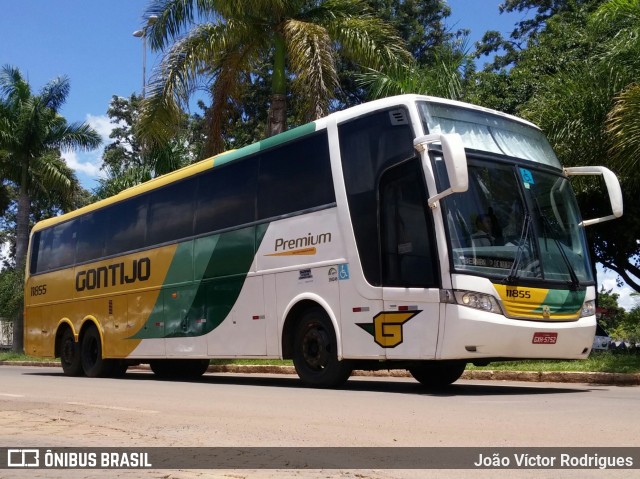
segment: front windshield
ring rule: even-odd
[[[469,167],[469,187],[466,192],[449,196],[443,200],[447,226],[451,242],[454,269],[460,272],[474,273],[509,280],[527,279],[564,282],[573,284],[591,282],[593,278],[588,259],[584,234],[574,196],[567,179],[560,176],[515,165],[499,164],[483,162],[470,162]],[[440,161],[435,157],[436,170],[441,178],[445,173]]]
[[[473,149],[533,161],[561,169],[561,166],[551,147],[542,132],[531,124],[525,123],[504,115],[471,109],[444,103],[428,102],[420,101],[418,106],[424,129],[430,133],[446,134],[457,133],[462,137],[465,148]]]

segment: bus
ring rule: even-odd
[[[493,361],[521,359],[583,359],[590,354],[596,327],[594,274],[585,237],[585,226],[621,216],[622,197],[617,177],[605,167],[562,167],[539,127],[514,116],[460,102],[419,95],[401,95],[352,107],[251,145],[193,164],[72,212],[37,223],[31,232],[26,271],[25,298],[25,352],[29,355],[60,358],[65,375],[107,376],[123,374],[130,365],[147,363],[158,377],[201,376],[213,358],[276,358],[292,360],[299,378],[311,387],[339,387],[354,370],[405,369],[424,386],[441,387],[457,381],[468,363],[485,365]],[[606,188],[611,215],[583,221],[569,178],[576,175],[598,175]]]

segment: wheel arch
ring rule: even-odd
[[[103,331],[98,320],[93,316],[86,316],[83,320],[81,324],[80,331],[77,338],[78,341],[82,341],[82,338],[88,329],[95,327],[98,332],[100,339],[102,355],[104,356],[104,340]]]
[[[325,311],[331,322],[335,333],[337,348],[337,355],[338,359],[342,359],[342,351],[341,332],[339,328],[338,318],[333,309],[326,300],[319,296],[314,294],[302,294],[292,299],[285,309],[284,318],[281,336],[282,359],[293,359],[293,340],[297,323],[303,314],[310,309],[318,307]]]
[[[69,318],[62,318],[59,322],[56,328],[55,340],[54,341],[54,357],[58,358],[61,354],[61,344],[62,338],[66,330],[70,330],[74,337],[75,342],[78,343],[79,341],[79,336],[74,327],[73,324]]]

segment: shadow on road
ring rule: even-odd
[[[378,392],[394,394],[401,394],[422,395],[434,397],[471,396],[500,396],[565,394],[574,393],[587,393],[601,388],[590,386],[578,388],[563,384],[550,386],[539,383],[508,382],[476,381],[469,381],[461,380],[448,387],[436,390],[427,389],[411,379],[385,378],[380,378],[373,379],[358,377],[350,379],[339,391],[368,392]],[[218,384],[254,387],[290,388],[306,388],[296,376],[290,375],[239,374],[225,373],[208,373],[196,380],[190,379],[158,379],[151,372],[136,370],[131,370],[124,377],[116,378],[68,378],[74,380],[97,381],[104,381],[185,382],[197,383],[214,386]],[[24,373],[28,375],[55,376],[66,377],[60,372],[38,370]]]

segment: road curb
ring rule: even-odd
[[[607,385],[640,385],[640,373],[633,374],[588,372],[537,372],[515,371],[481,370],[467,370],[462,374],[462,379],[479,380],[540,382],[579,383]],[[213,365],[209,367],[208,372],[249,374],[253,373],[274,374],[295,374],[294,366],[258,365]],[[387,377],[412,377],[408,371],[401,369],[389,370],[369,371],[355,370],[352,376]]]
[[[627,373],[577,372],[542,372],[483,370],[467,370],[462,374],[462,379],[475,380],[540,382],[572,383],[579,383],[603,385],[630,386],[640,386],[640,373],[631,374]],[[276,374],[295,375],[295,368],[291,366],[267,365],[213,365],[209,366],[207,372],[218,373],[257,374]],[[352,376],[377,377],[411,377],[408,371],[401,369],[389,370],[369,371],[355,370]],[[60,367],[60,362],[0,361],[0,365],[28,366],[37,367]],[[134,369],[149,370],[148,365],[141,365],[130,368]]]

